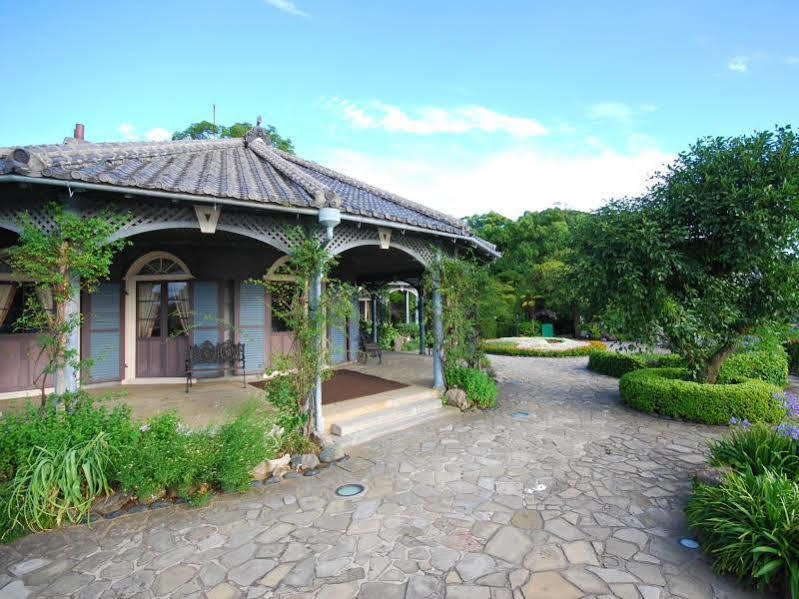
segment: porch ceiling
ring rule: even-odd
[[[391,248],[384,250],[376,246],[361,246],[346,251],[340,254],[338,263],[333,272],[333,277],[361,284],[388,282],[397,279],[418,279],[424,271],[424,267],[414,258],[402,250]]]

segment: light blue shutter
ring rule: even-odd
[[[331,319],[329,330],[330,356],[330,360],[332,364],[338,364],[347,361],[347,336],[346,319],[342,319],[338,322]]]
[[[251,373],[262,373],[265,369],[265,290],[263,286],[257,284],[241,282],[239,292],[239,341],[245,344],[246,372]]]
[[[89,357],[93,362],[89,369],[90,373],[88,378],[89,382],[120,380],[120,283],[102,283],[89,298],[89,313],[88,317],[89,335]]]
[[[348,320],[349,352],[349,361],[356,361],[360,343],[359,335],[360,331],[360,324],[359,320],[360,314],[360,303],[357,293],[353,299],[353,310],[352,314]]]
[[[200,345],[207,341],[215,344],[221,341],[219,334],[219,291],[217,282],[195,282],[193,297],[193,344]],[[213,365],[208,363],[194,363],[200,370],[195,376],[202,377],[210,377],[219,375],[222,371],[207,370]]]

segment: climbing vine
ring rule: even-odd
[[[329,349],[325,341],[327,322],[341,322],[356,315],[353,303],[355,288],[351,285],[333,278],[330,274],[338,260],[328,252],[324,241],[300,228],[289,230],[293,251],[281,274],[285,275],[281,281],[256,281],[266,286],[273,296],[281,295],[284,301],[272,303],[273,315],[281,319],[293,334],[292,350],[284,355],[272,356],[272,373],[277,375],[276,382],[271,387],[279,396],[284,415],[284,422],[309,438],[312,430],[312,405],[318,375],[327,378],[333,374],[329,366]],[[313,289],[315,273],[321,273],[322,289]],[[289,435],[295,431],[284,431]]]
[[[480,347],[480,333],[478,325],[478,304],[480,271],[474,263],[460,258],[446,256],[439,252],[425,275],[425,288],[429,295],[433,287],[433,280],[437,275],[442,301],[443,338],[439,340],[445,365],[450,366],[464,365],[479,368],[484,354]],[[433,308],[432,297],[425,302],[429,310]]]
[[[46,208],[54,225],[49,230],[45,230],[36,225],[27,212],[20,218],[21,232],[17,244],[7,249],[7,258],[13,272],[36,287],[36,293],[28,296],[23,313],[14,326],[20,330],[37,330],[38,355],[33,363],[37,363],[41,357],[45,356],[45,365],[35,380],[41,391],[42,407],[46,402],[45,383],[47,376],[55,375],[70,365],[76,373],[90,365],[87,360],[81,361],[78,350],[68,347],[68,339],[81,325],[80,313],[70,313],[68,306],[82,290],[92,293],[100,282],[108,278],[111,264],[116,254],[127,244],[127,240],[110,240],[111,235],[121,227],[123,217],[106,210],[91,217],[67,210],[60,204],[50,203]]]

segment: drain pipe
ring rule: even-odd
[[[319,208],[318,218],[319,222],[325,229],[325,240],[322,246],[327,247],[333,239],[334,229],[341,221],[341,214],[339,208],[329,207]],[[314,417],[314,431],[320,438],[324,431],[324,426],[322,410],[322,385],[321,372],[317,372],[315,385],[313,405]],[[322,273],[319,269],[313,274],[310,292],[310,307],[313,312],[319,310],[322,290]],[[321,345],[323,341],[321,335],[317,341]]]

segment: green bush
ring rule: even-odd
[[[75,523],[86,517],[96,496],[110,493],[108,474],[112,451],[106,433],[100,431],[94,438],[71,445],[65,444],[54,449],[38,446],[30,448],[26,458],[20,463],[10,484],[9,492],[6,498],[7,503],[2,506],[5,511],[10,530],[46,530],[67,521]]]
[[[752,421],[779,422],[786,411],[775,395],[781,392],[781,388],[762,381],[750,380],[733,384],[703,384],[688,380],[687,370],[680,368],[658,368],[632,371],[620,377],[619,387],[622,398],[631,407],[639,410],[707,424],[728,424],[732,418]]]
[[[466,394],[468,399],[476,404],[479,408],[489,408],[494,406],[496,402],[497,392],[497,387],[495,381],[489,376],[485,372],[472,368],[460,366],[449,366],[445,368],[445,380],[448,388],[458,388],[463,390]]]
[[[615,352],[602,350],[594,350],[589,354],[588,369],[598,373],[619,378],[628,372],[645,368],[664,367],[681,367],[685,365],[681,357],[674,354],[636,353]]]
[[[0,418],[0,528],[3,532],[2,541],[8,541],[24,532],[60,524],[63,520],[78,521],[85,516],[93,500],[111,487],[120,488],[145,501],[166,491],[174,491],[194,501],[202,500],[211,490],[239,490],[249,485],[251,471],[258,463],[275,455],[279,441],[274,435],[274,419],[257,403],[246,404],[236,416],[219,426],[191,432],[174,413],[160,414],[143,423],[132,419],[129,407],[123,404],[110,409],[83,392],[69,396],[70,410],[39,409],[29,405],[21,412],[8,414]]]
[[[720,371],[718,381],[720,383],[732,383],[742,381],[746,379],[756,379],[771,383],[775,385],[783,386],[787,385],[788,365],[788,357],[784,349],[778,346],[774,349],[749,351],[732,355],[724,362]]]
[[[686,506],[686,514],[689,526],[695,530],[704,550],[712,556],[717,570],[734,574],[740,577],[752,577],[760,589],[772,588],[788,580],[792,598],[799,599],[799,484],[783,475],[766,471],[761,475],[733,472],[727,475],[720,486],[697,484]]]
[[[532,321],[523,321],[519,323],[519,336],[532,337],[541,335],[542,328],[540,323],[534,320]]]
[[[731,468],[739,472],[747,472],[757,476],[768,470],[777,474],[782,474],[799,483],[799,440],[792,439],[790,435],[779,432],[774,427],[759,423],[745,427],[735,427],[729,436],[709,443],[711,465]]]
[[[591,340],[586,346],[562,350],[554,349],[557,345],[553,345],[553,350],[545,350],[530,348],[519,348],[514,343],[508,342],[484,342],[481,346],[483,351],[487,354],[532,357],[572,357],[585,356],[596,350],[605,350],[607,346],[603,342]]]
[[[51,400],[44,409],[29,403],[20,412],[4,414],[0,421],[0,482],[10,480],[21,462],[25,461],[31,448],[36,446],[54,450],[63,446],[72,447],[95,438],[100,431],[106,433],[108,446],[117,447],[134,443],[137,436],[136,426],[131,419],[130,407],[122,403],[110,409],[105,404],[112,395],[96,398],[82,391],[77,394],[69,394],[70,411],[53,409]],[[63,405],[67,400],[62,399],[58,403]]]

